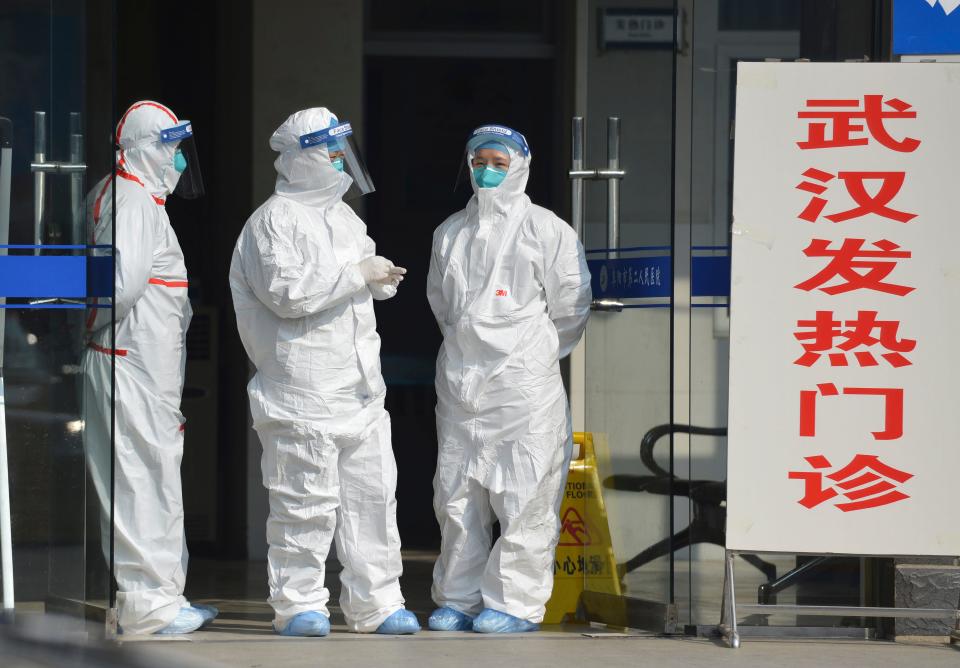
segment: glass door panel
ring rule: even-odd
[[[668,426],[671,421],[672,273],[672,176],[674,92],[674,50],[671,42],[640,50],[614,40],[619,25],[643,19],[672,21],[672,11],[636,12],[629,3],[589,3],[587,35],[600,37],[585,49],[585,169],[608,168],[608,117],[619,117],[620,137],[619,146],[620,168],[625,171],[619,194],[618,234],[610,235],[612,195],[607,181],[586,181],[583,236],[593,279],[595,307],[585,334],[585,431],[593,434],[600,490],[605,506],[619,595],[612,595],[610,579],[585,577],[584,610],[591,620],[663,631],[673,617],[671,489],[669,479],[671,436]],[[599,546],[586,545],[587,564]],[[605,533],[589,525],[592,539]]]
[[[112,279],[109,247],[98,251],[105,258],[92,262],[86,196],[96,180],[109,173],[113,152],[109,129],[112,124],[112,43],[91,36],[110,33],[111,2],[79,3],[62,0],[24,0],[0,9],[0,50],[3,80],[9,84],[0,89],[0,115],[9,145],[0,158],[0,181],[9,178],[9,198],[0,198],[0,208],[9,212],[8,225],[0,225],[0,286],[3,345],[2,368],[5,428],[0,435],[5,445],[11,517],[9,536],[0,530],[2,543],[12,542],[12,568],[3,571],[18,612],[59,612],[79,618],[104,618],[109,596],[110,581],[102,536],[109,537],[109,525],[102,525],[102,510],[111,507],[109,486],[100,500],[90,483],[85,433],[90,402],[82,380],[91,294],[109,296]],[[98,448],[100,469],[110,470],[110,441]],[[108,407],[113,399],[108,388],[96,401]]]

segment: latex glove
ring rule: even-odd
[[[359,262],[357,266],[367,284],[375,283],[388,284],[395,286],[399,284],[406,272],[404,268],[395,266],[392,262],[381,256],[371,256]]]
[[[397,293],[397,286],[392,284],[372,283],[368,285],[368,287],[374,299],[380,301],[386,300],[394,297]]]

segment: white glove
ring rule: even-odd
[[[388,300],[397,294],[397,286],[392,284],[373,283],[368,285],[368,287],[374,299],[378,301]]]
[[[376,283],[397,286],[406,272],[404,268],[395,266],[392,262],[381,256],[372,256],[363,260],[356,265],[367,284]]]

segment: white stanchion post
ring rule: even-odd
[[[14,607],[14,592],[12,546],[12,535],[7,446],[5,415],[5,397],[2,373],[2,367],[0,367],[0,563],[2,567],[3,605],[4,611],[12,611]],[[0,312],[0,336],[3,335],[5,323],[4,313]]]
[[[7,447],[7,438],[5,418],[5,391],[3,381],[3,360],[5,329],[5,309],[0,308],[0,574],[3,590],[3,611],[12,611],[14,607],[14,591],[12,545],[12,534]],[[9,241],[9,223],[12,152],[11,142],[12,128],[8,119],[2,118],[0,122],[0,245],[7,245]],[[7,248],[0,248],[0,255],[7,255]],[[0,298],[0,306],[5,305],[5,299]]]

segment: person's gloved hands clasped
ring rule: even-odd
[[[373,284],[377,284],[397,286],[403,280],[403,276],[407,273],[405,268],[395,266],[391,261],[381,256],[371,256],[359,262],[357,266],[367,285]]]

